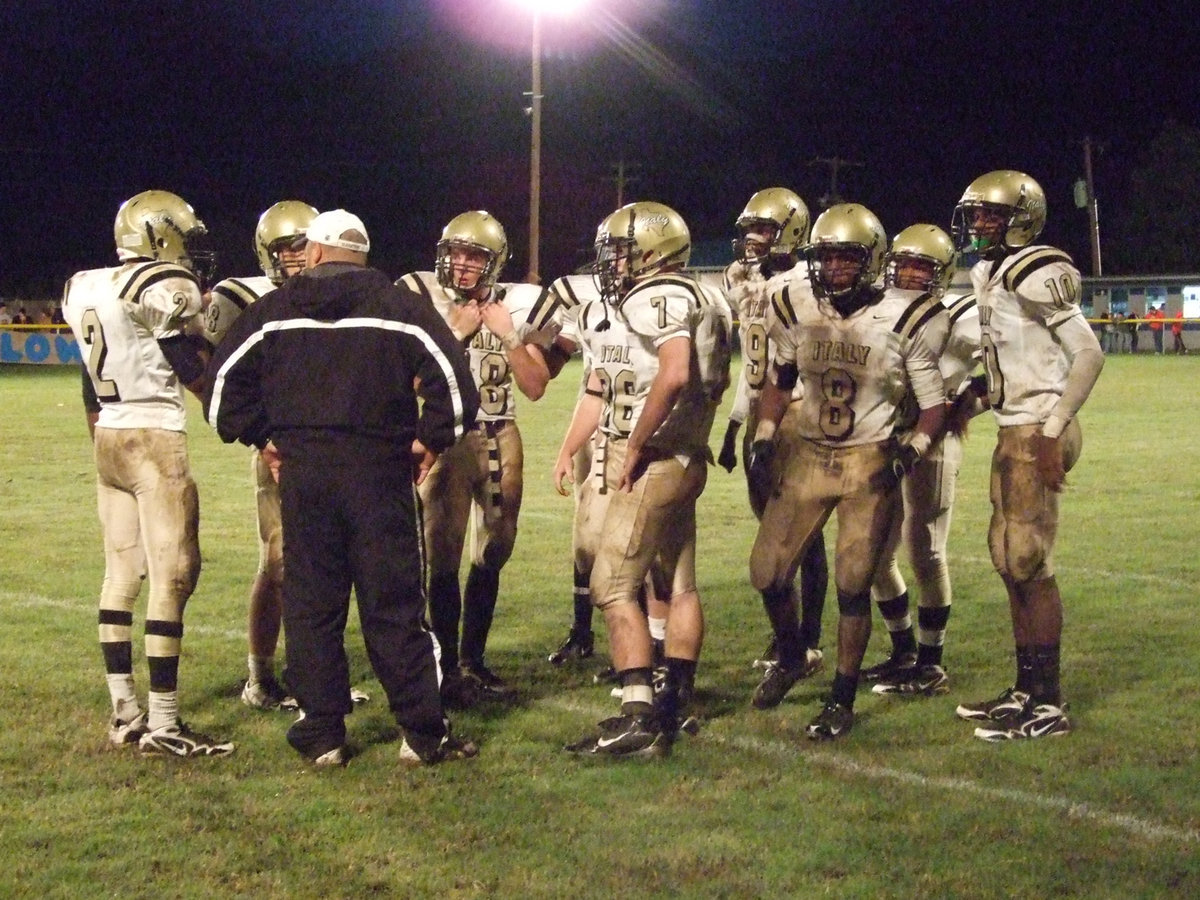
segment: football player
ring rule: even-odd
[[[449,221],[437,245],[435,272],[411,272],[397,282],[418,292],[432,303],[467,350],[480,396],[480,409],[475,428],[439,458],[420,488],[429,572],[428,594],[431,624],[440,645],[444,701],[451,706],[468,706],[479,696],[502,697],[512,693],[507,683],[486,666],[484,655],[498,597],[500,572],[513,551],[523,488],[523,446],[516,420],[516,391],[535,401],[541,397],[550,378],[545,356],[559,330],[555,304],[545,291],[527,284],[501,286],[497,281],[509,255],[508,242],[502,225],[486,211],[468,211]],[[459,571],[468,525],[473,518],[471,564],[464,588],[460,592]],[[460,615],[462,622],[461,649],[459,643]]]
[[[298,706],[275,674],[275,657],[282,617],[283,551],[279,487],[258,449],[252,449],[251,473],[256,489],[256,513],[260,547],[259,567],[251,588],[248,611],[248,676],[241,694],[242,702],[253,708],[295,710]],[[319,212],[313,207],[299,200],[284,200],[273,205],[261,214],[254,233],[254,248],[263,275],[224,279],[213,287],[205,313],[204,336],[215,348],[247,305],[254,302],[305,267],[304,249],[293,247]],[[364,702],[369,696],[358,689],[351,690],[354,702]]]
[[[202,395],[208,344],[189,330],[203,309],[203,283],[212,273],[213,254],[208,250],[207,231],[189,204],[173,193],[154,189],[137,194],[120,206],[113,227],[119,266],[78,272],[66,283],[63,312],[79,344],[100,407],[94,429],[98,506],[105,552],[105,574],[99,602],[99,635],[112,707],[108,736],[113,746],[137,743],[142,754],[190,757],[226,756],[235,746],[193,730],[180,719],[177,686],[184,608],[196,585],[200,570],[198,495],[188,459],[183,388]],[[138,700],[132,668],[132,620],[143,578],[150,584],[144,627],[149,689],[145,711]]]
[[[1017,659],[1017,681],[993,700],[957,706],[958,716],[978,724],[974,734],[987,742],[1064,735],[1072,728],[1061,699],[1060,674],[1062,603],[1051,557],[1058,525],[1058,495],[1081,450],[1082,437],[1077,415],[1099,376],[1105,359],[1099,343],[1078,305],[1082,278],[1068,255],[1053,247],[1035,243],[1046,222],[1046,200],[1042,188],[1028,174],[1004,169],[983,174],[968,186],[955,209],[952,228],[958,248],[981,256],[970,274],[978,305],[986,386],[972,382],[981,400],[992,409],[1000,430],[992,463],[990,496],[994,507],[988,535],[991,558],[1004,583],[1009,601]]]
[[[862,671],[863,681],[875,681],[874,693],[930,696],[947,692],[950,682],[942,665],[943,645],[952,602],[947,547],[956,483],[962,459],[962,436],[946,432],[902,481],[903,516],[895,521],[885,556],[871,591],[889,632],[893,648],[887,659]],[[939,365],[945,387],[948,412],[978,362],[980,341],[977,309],[973,295],[947,295],[957,256],[951,237],[937,226],[924,223],[911,226],[897,234],[885,259],[884,286],[929,292],[940,298],[948,313],[948,343],[940,350]],[[903,540],[918,586],[918,632],[915,636],[909,609],[909,594],[898,565],[896,551]],[[902,428],[910,428],[913,421],[904,421]]]
[[[813,292],[787,284],[771,296],[776,319],[770,335],[775,347],[770,375],[763,385],[757,430],[751,450],[750,479],[768,498],[749,562],[753,586],[767,594],[783,594],[808,544],[836,510],[839,524],[834,571],[839,613],[837,667],[829,700],[805,730],[810,739],[838,738],[852,727],[854,702],[862,659],[871,631],[871,584],[885,547],[892,518],[900,502],[898,479],[927,452],[944,419],[943,387],[936,352],[943,345],[946,315],[939,299],[925,292],[876,288],[888,239],[875,215],[859,204],[838,204],[817,218],[805,253]],[[799,414],[799,440],[779,471],[772,468],[778,428],[798,380],[805,387]],[[901,445],[892,438],[904,398],[911,390],[921,411],[908,443]],[[781,638],[780,659],[797,650]]]
[[[733,246],[735,259],[724,271],[724,285],[731,304],[738,310],[738,324],[743,362],[735,397],[718,462],[730,473],[737,464],[736,437],[745,423],[742,459],[746,460],[758,423],[759,396],[770,364],[770,292],[791,278],[807,282],[807,270],[795,271],[799,263],[799,249],[808,239],[810,224],[808,209],[800,197],[786,188],[770,188],[754,193],[736,222],[739,235]],[[767,670],[752,697],[752,704],[761,710],[777,706],[796,681],[817,671],[822,666],[821,619],[828,582],[828,570],[822,533],[816,533],[800,563],[800,591],[790,582],[783,594],[764,595],[764,604],[773,634],[766,653],[754,664]],[[779,447],[772,464],[779,468],[796,438],[799,403],[804,388],[798,381],[788,408],[780,424]],[[795,634],[799,628],[800,645],[780,664],[778,650],[780,633]],[[751,509],[760,520],[767,497],[750,490]]]
[[[689,260],[691,244],[687,225],[675,210],[657,202],[636,202],[614,211],[598,227],[596,274],[601,297],[579,311],[579,332],[590,371],[552,474],[557,486],[572,474],[574,455],[599,427],[596,454],[604,482],[593,486],[591,507],[579,507],[599,523],[590,587],[593,603],[602,611],[621,691],[621,715],[602,721],[598,732],[567,746],[574,753],[621,756],[662,755],[670,751],[682,709],[690,697],[703,637],[703,617],[695,577],[695,504],[705,485],[710,454],[707,444],[717,406],[728,382],[731,317],[723,296],[678,273]],[[652,680],[653,653],[648,621],[636,598],[648,574],[656,597],[670,600],[665,635],[666,682],[656,700]]]
[[[588,476],[593,460],[593,441],[586,440],[573,458],[574,499],[576,508],[573,533],[573,622],[566,638],[548,657],[549,663],[558,666],[569,660],[590,659],[594,653],[593,610],[589,587],[592,554],[585,549],[586,537],[579,532],[580,521],[589,521],[589,517],[579,513],[580,505],[589,502],[582,494],[589,488]],[[580,350],[577,315],[580,308],[586,302],[600,299],[592,275],[575,274],[556,278],[548,290],[561,312],[561,329],[555,341],[555,348],[547,357],[552,377],[556,376],[567,358]],[[589,370],[585,364],[580,390],[585,389]],[[565,494],[560,483],[555,487]]]

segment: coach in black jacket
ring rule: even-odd
[[[284,537],[284,624],[287,640],[287,682],[304,712],[287,734],[292,747],[319,765],[341,765],[346,761],[344,716],[351,711],[349,673],[343,644],[350,588],[354,587],[368,656],[404,734],[400,760],[414,765],[474,755],[475,745],[451,737],[441,704],[432,637],[424,627],[424,603],[414,482],[420,482],[438,454],[455,442],[474,421],[479,401],[462,347],[432,307],[365,264],[370,243],[361,219],[341,209],[319,214],[305,233],[306,270],[248,308],[236,321],[211,360],[206,415],[226,443],[235,440],[262,448],[280,483]]]

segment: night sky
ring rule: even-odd
[[[848,159],[838,178],[841,197],[872,207],[891,234],[919,220],[947,226],[958,195],[975,176],[994,168],[1021,168],[1040,180],[1050,199],[1046,239],[1071,251],[1086,270],[1086,215],[1072,204],[1072,184],[1082,173],[1085,135],[1104,145],[1094,164],[1104,239],[1120,240],[1105,224],[1119,219],[1122,192],[1142,150],[1169,119],[1200,126],[1200,28],[1191,3],[1158,3],[1149,14],[1122,3],[730,2],[592,0],[574,23],[544,19],[541,272],[545,282],[579,263],[599,220],[616,206],[615,164],[623,159],[634,177],[624,198],[666,201],[686,217],[696,242],[726,242],[744,202],[759,187],[789,185],[817,212],[831,172],[814,157]],[[0,295],[51,298],[77,269],[114,264],[111,223],[121,201],[145,188],[171,189],[192,203],[218,245],[221,275],[258,274],[250,240],[259,212],[279,199],[298,198],[324,209],[341,205],[361,215],[372,235],[372,263],[394,275],[429,266],[444,222],[467,208],[488,208],[506,225],[514,255],[505,276],[521,279],[527,266],[529,155],[530,15],[514,0],[368,0],[117,3],[16,1],[7,4],[0,139],[0,203],[5,249],[0,261]]]

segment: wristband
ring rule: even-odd
[[[916,454],[919,459],[924,457],[931,445],[932,440],[929,434],[922,432],[915,432],[909,440],[909,446]]]
[[[763,441],[770,441],[774,438],[777,428],[777,423],[769,420],[761,420],[758,424],[754,437],[754,442]]]
[[[1052,414],[1047,419],[1042,426],[1041,433],[1045,436],[1052,439],[1056,439],[1061,436],[1067,425],[1068,421]]]
[[[499,339],[504,349],[508,351],[514,350],[522,346],[522,342],[515,329],[500,337]]]

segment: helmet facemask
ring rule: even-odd
[[[493,286],[498,275],[497,256],[491,249],[478,244],[455,240],[443,240],[438,242],[435,270],[439,284],[452,291],[465,300],[471,295],[481,296]],[[453,258],[455,249],[468,253],[481,255],[486,259],[482,265],[474,266],[465,261],[456,263]],[[474,282],[471,286],[460,286],[455,269],[478,273]]]
[[[870,286],[874,279],[871,267],[872,249],[857,243],[825,243],[808,245],[805,252],[811,282],[817,295],[830,300],[840,311],[843,301],[849,302],[852,297],[861,290]],[[849,256],[858,269],[851,278],[843,270],[852,263],[834,257]]]
[[[778,246],[781,229],[777,222],[769,219],[738,220],[737,227],[740,235],[732,243],[735,260],[747,265],[753,265],[781,255],[787,256],[786,251],[781,251]],[[757,235],[764,233],[769,235],[765,242],[756,237],[750,238],[751,233]]]
[[[216,255],[207,231],[202,224],[185,233],[182,237],[185,255],[178,262],[189,269],[196,275],[202,289],[206,289],[214,283],[216,271]]]
[[[922,254],[902,252],[889,254],[886,258],[884,275],[885,286],[898,288],[904,290],[917,290],[929,292],[939,297],[945,292],[948,270],[943,262]],[[900,271],[913,261],[918,261],[930,267],[930,274],[914,286],[899,284],[898,280],[905,280]]]

